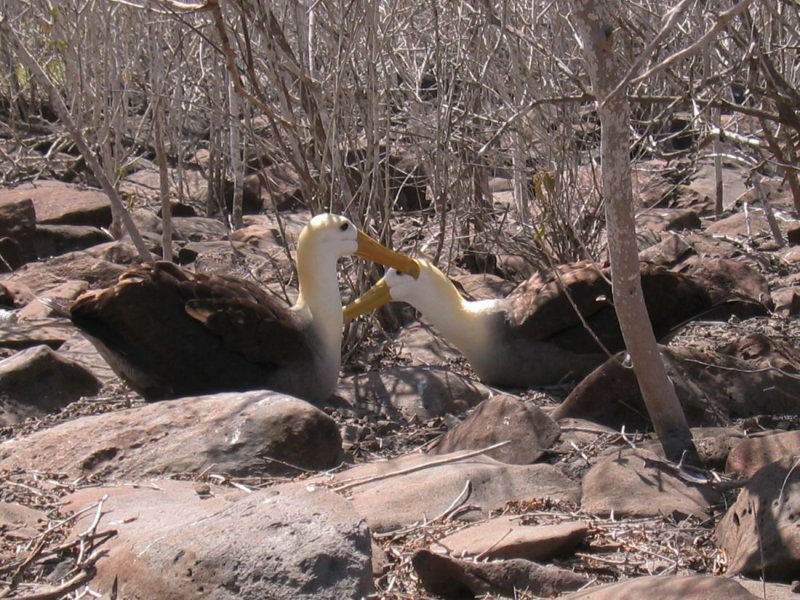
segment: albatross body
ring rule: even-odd
[[[391,301],[405,301],[418,309],[438,331],[463,354],[482,381],[492,384],[515,387],[555,384],[567,379],[581,378],[602,363],[609,354],[623,349],[623,340],[613,308],[604,298],[612,298],[606,274],[587,263],[561,267],[547,278],[534,276],[503,299],[472,301],[464,299],[451,281],[437,268],[424,259],[416,259],[419,266],[418,278],[390,268],[381,280],[360,298],[344,308],[345,318],[352,319]],[[686,276],[642,263],[643,288],[656,335],[662,337],[676,325],[710,308],[709,296],[701,286]],[[576,312],[576,307],[601,343],[602,347],[587,330]]]
[[[248,389],[274,389],[315,403],[327,399],[336,386],[340,366],[343,319],[336,267],[339,258],[353,254],[407,271],[416,269],[413,260],[391,251],[360,231],[345,217],[325,214],[313,217],[300,234],[296,253],[299,291],[296,303],[289,308],[259,286],[231,275],[191,273],[167,262],[139,266],[123,274],[116,286],[82,295],[70,307],[72,321],[86,334],[115,372],[147,400]]]

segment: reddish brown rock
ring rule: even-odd
[[[688,209],[666,208],[650,208],[641,212],[636,215],[636,225],[637,231],[642,230],[646,230],[658,232],[665,231],[678,231],[690,229],[699,229],[702,224],[698,215],[694,210]]]
[[[800,571],[800,470],[797,456],[787,456],[782,461],[769,464],[758,471],[740,492],[737,499],[717,525],[715,535],[718,544],[728,557],[728,574],[744,574],[750,577],[765,577],[769,580],[792,581]]]
[[[268,598],[331,599],[366,597],[373,591],[370,557],[370,536],[365,524],[344,499],[326,490],[300,484],[277,486],[249,494],[215,486],[205,486],[204,493],[198,495],[194,482],[157,480],[120,487],[85,488],[69,496],[67,508],[70,512],[88,507],[104,498],[102,514],[92,509],[76,521],[72,536],[88,529],[96,514],[100,515],[98,531],[113,528],[118,534],[99,546],[104,555],[96,564],[97,573],[91,587],[106,594],[114,588],[119,597],[135,599],[168,598],[176,600],[207,598],[254,600]]]
[[[457,600],[482,596],[486,594],[516,597],[520,591],[527,591],[538,597],[552,597],[568,591],[579,589],[589,583],[588,579],[571,571],[551,566],[543,566],[529,560],[515,559],[492,562],[476,562],[460,560],[433,553],[427,550],[419,550],[412,556],[412,564],[422,583],[427,590],[443,598]]]
[[[509,395],[501,394],[487,399],[480,403],[468,417],[446,433],[432,450],[431,454],[443,454],[459,450],[480,449],[502,442],[509,442],[504,446],[485,453],[502,462],[514,464],[529,464],[535,462],[550,448],[560,435],[560,428],[552,419],[531,402],[527,402]]]
[[[31,300],[33,295],[41,295],[47,291],[69,280],[79,280],[87,282],[90,288],[107,287],[116,282],[119,276],[128,267],[141,261],[133,246],[122,242],[109,242],[81,251],[67,253],[51,259],[27,264],[13,273],[2,275],[2,283],[10,289],[23,289],[28,292],[20,294],[23,305]]]
[[[330,417],[310,404],[292,397],[266,391],[254,391],[245,393],[227,393],[159,402],[124,410],[71,420],[27,436],[14,438],[0,444],[0,469],[23,469],[66,473],[74,477],[92,473],[110,480],[189,472],[200,472],[212,465],[215,470],[233,475],[257,476],[263,474],[296,473],[296,469],[319,470],[332,468],[340,462],[341,442],[338,426]]]
[[[40,298],[48,301],[54,301],[58,305],[65,307],[73,300],[88,289],[88,285],[85,281],[73,280],[69,280],[61,284],[57,285],[43,292],[30,302],[17,313],[18,319],[23,320],[38,320],[57,317],[62,315],[56,314],[52,306],[39,300]]]
[[[445,368],[418,368],[394,367],[349,376],[341,378],[332,402],[346,412],[365,412],[403,420],[414,419],[424,420],[449,413],[459,414],[478,404],[489,395],[489,390],[483,385],[456,374]]]
[[[737,474],[744,478],[751,478],[762,468],[771,463],[782,460],[789,456],[796,455],[800,456],[800,431],[790,431],[788,432],[763,432],[742,441],[733,448],[728,457],[726,465],[726,472]]]
[[[508,295],[516,286],[513,282],[504,279],[496,275],[488,274],[469,274],[453,276],[452,280],[468,299],[475,300],[502,298]]]
[[[734,419],[763,414],[800,414],[800,380],[790,373],[762,366],[758,359],[749,360],[742,357],[689,347],[662,347],[662,356],[690,426],[728,426]],[[568,417],[583,418],[618,429],[624,426],[629,430],[652,427],[632,369],[621,366],[622,356],[617,354],[587,376],[550,415],[557,420]],[[784,353],[789,350],[783,344],[768,345],[767,357],[773,352]],[[795,365],[797,351],[790,354]],[[749,343],[741,347],[753,348]]]
[[[703,285],[709,294],[715,310],[705,314],[704,318],[726,320],[732,313],[742,318],[766,314],[773,306],[768,283],[764,275],[753,266],[743,261],[718,258],[693,258],[683,263],[681,270]]]
[[[562,600],[642,600],[648,598],[660,600],[757,600],[762,596],[755,596],[735,581],[727,577],[698,575],[671,575],[667,576],[652,576],[640,577],[612,584],[600,586],[564,596]]]
[[[389,461],[363,464],[318,480],[339,489],[347,490],[356,510],[364,516],[373,531],[384,532],[435,519],[451,510],[464,506],[469,509],[459,511],[459,519],[485,518],[490,511],[502,507],[507,501],[537,498],[550,498],[558,501],[577,502],[579,495],[578,485],[551,465],[507,465],[484,456],[463,456],[466,452],[434,457],[420,454],[406,455]]]
[[[0,502],[0,532],[6,540],[23,541],[29,540],[37,536],[49,520],[47,515],[44,511],[38,510],[13,502]]]
[[[497,559],[518,558],[541,562],[570,553],[585,539],[588,531],[588,524],[579,522],[568,522],[539,525],[534,523],[526,524],[524,516],[505,515],[472,525],[439,539],[430,547],[431,551],[440,553],[444,550],[454,557],[477,556],[482,558]]]
[[[59,348],[74,332],[74,328],[66,319],[50,318],[35,319],[31,318],[22,320],[19,319],[12,323],[6,323],[0,330],[0,348],[22,350],[37,346],[45,345],[55,350]]]
[[[34,183],[23,184],[13,189],[0,192],[0,202],[6,199],[30,198],[35,208],[37,224],[47,224],[91,225],[98,227],[108,227],[111,222],[111,209],[109,199],[103,192],[53,180],[40,180]]]
[[[41,258],[55,256],[66,253],[85,249],[95,245],[112,241],[111,235],[97,227],[82,225],[40,224],[36,226],[35,237],[36,254]]]
[[[28,197],[18,197],[7,190],[0,190],[0,272],[6,272],[14,270],[25,263],[35,260],[37,256],[35,243],[36,221],[36,216],[33,203]]]
[[[710,512],[712,504],[718,500],[718,494],[712,491],[700,489],[681,479],[669,470],[658,468],[661,458],[649,451],[628,449],[610,451],[590,468],[583,479],[581,509],[585,513],[599,515],[613,515],[621,517],[640,517],[670,515],[680,518],[690,515],[706,518]]]
[[[445,365],[452,360],[457,360],[462,356],[460,352],[439,335],[430,325],[424,322],[414,322],[402,328],[397,334],[395,342],[399,349],[399,355],[411,365],[426,366],[434,366]]]
[[[48,347],[39,345],[17,353],[0,362],[0,425],[16,424],[29,417],[39,417],[59,410],[68,404],[84,396],[93,396],[99,392],[101,385],[94,375],[82,366],[59,355]]]

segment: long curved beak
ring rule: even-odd
[[[401,272],[411,274],[416,280],[419,276],[420,271],[419,266],[415,260],[409,257],[391,250],[387,248],[373,238],[359,230],[357,234],[357,248],[355,255],[368,259],[388,267],[393,267]]]
[[[390,289],[388,285],[383,278],[382,278],[366,292],[358,298],[344,307],[343,312],[345,322],[349,322],[353,320],[357,317],[372,311],[392,301]]]

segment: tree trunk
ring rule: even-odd
[[[649,319],[642,291],[635,232],[630,157],[629,104],[625,90],[609,96],[621,79],[622,73],[615,60],[614,51],[613,23],[605,3],[592,0],[578,0],[575,16],[587,66],[594,90],[601,130],[602,179],[614,303],[624,340],[632,362],[647,409],[667,458],[678,461],[686,451],[692,460],[696,460],[696,453],[689,428],[674,388],[667,375]]]

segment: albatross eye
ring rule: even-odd
[[[344,232],[345,230],[346,232],[349,227],[349,223],[345,222],[340,225],[339,229]]]

